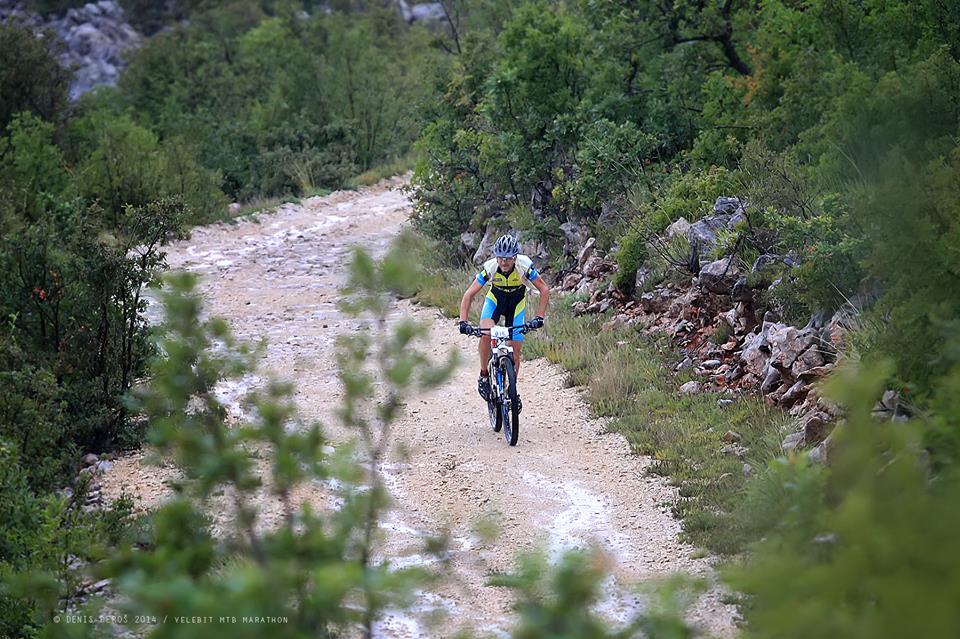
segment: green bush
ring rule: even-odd
[[[960,493],[960,482],[952,468],[932,481],[923,459],[920,428],[889,422],[880,425],[871,419],[870,410],[881,389],[886,367],[874,367],[872,372],[861,371],[847,376],[840,386],[845,405],[851,408],[847,423],[836,432],[828,468],[812,468],[795,475],[780,475],[790,504],[775,532],[757,545],[750,563],[730,572],[732,585],[748,595],[746,637],[813,637],[890,638],[908,635],[947,637],[960,633],[960,613],[952,603],[960,594],[960,550],[955,532],[960,520],[955,505]]]
[[[656,148],[656,141],[651,135],[640,130],[632,123],[615,124],[607,119],[589,124],[580,137],[576,163],[577,171],[570,182],[562,186],[558,196],[566,194],[575,210],[595,214],[603,203],[624,192],[626,185],[640,180],[644,163],[649,164],[651,156]]]
[[[692,223],[706,216],[713,214],[713,207],[717,197],[735,195],[738,189],[735,177],[730,171],[722,167],[712,167],[706,170],[693,170],[681,173],[659,191],[654,211],[650,213],[644,223],[652,231],[660,233],[672,222],[682,217]]]
[[[632,295],[635,289],[637,272],[649,256],[645,236],[640,232],[635,230],[630,232],[621,239],[619,248],[616,254],[618,269],[613,279],[614,286],[627,295]]]
[[[39,220],[56,201],[67,193],[71,185],[62,152],[53,142],[54,126],[27,112],[22,112],[11,121],[4,137],[0,137],[0,229],[7,227],[11,230],[21,223],[27,224]]]

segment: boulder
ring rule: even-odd
[[[485,231],[473,256],[473,262],[478,265],[490,258],[492,247],[500,235],[494,228],[488,226]]]
[[[779,401],[781,405],[788,407],[802,400],[810,390],[810,386],[802,381],[798,381],[790,386],[782,396]]]
[[[723,447],[720,452],[725,456],[731,457],[735,457],[739,459],[743,459],[749,451],[747,448],[738,444],[730,444],[730,445]]]
[[[732,287],[731,296],[734,302],[753,303],[754,301],[752,289],[748,285],[746,276],[740,276],[734,283]]]
[[[664,289],[659,288],[649,292],[643,293],[640,297],[640,304],[645,313],[658,314],[663,312],[672,299]]]
[[[477,232],[466,231],[460,234],[460,240],[467,254],[475,254],[478,247],[479,247],[481,239],[481,235]]]
[[[583,278],[576,287],[573,294],[582,295],[591,295],[596,292],[599,282],[589,278]]]
[[[577,261],[578,267],[583,272],[584,265],[593,255],[596,244],[596,238],[590,237],[577,254]]]
[[[716,215],[706,217],[690,225],[687,236],[691,246],[696,246],[701,258],[706,257],[710,250],[716,243],[716,235],[718,231],[725,228],[731,216],[727,215]]]
[[[755,261],[751,268],[751,273],[755,274],[767,269],[778,263],[782,259],[778,256],[773,254],[761,254]]]
[[[809,382],[823,377],[833,370],[834,365],[829,363],[811,368],[799,373],[798,377],[803,380]]]
[[[635,290],[643,290],[645,287],[648,280],[652,274],[651,268],[646,265],[644,265],[638,268],[635,280]]]
[[[432,2],[416,4],[411,4],[403,0],[397,0],[396,3],[402,19],[409,24],[418,23],[416,22],[427,24],[435,23],[439,24],[447,20],[446,12],[442,2]]]
[[[740,230],[746,227],[748,220],[745,212],[741,210],[732,214],[727,223],[727,229],[733,231]]]
[[[581,247],[589,240],[589,228],[584,225],[569,221],[560,225],[560,231],[564,234],[565,250],[572,255],[578,250],[577,247]]]
[[[687,238],[691,225],[685,218],[681,217],[668,226],[665,231],[665,235],[669,238],[673,238],[679,236]]]
[[[814,445],[824,440],[828,434],[830,427],[833,421],[829,414],[821,411],[817,411],[807,415],[801,420],[805,441],[809,445]]]
[[[729,197],[721,196],[716,199],[714,206],[714,213],[720,215],[734,215],[738,213],[743,213],[744,209],[742,201],[739,197]]]
[[[781,448],[783,452],[789,452],[794,451],[803,446],[804,438],[804,434],[801,432],[794,432],[785,437],[781,444]]]
[[[687,382],[680,386],[679,391],[682,394],[688,395],[697,394],[702,391],[702,387],[700,383],[694,380]]]
[[[531,258],[535,267],[541,272],[547,263],[549,257],[549,253],[541,240],[531,238],[520,242],[521,253],[526,255]]]
[[[678,297],[673,298],[666,312],[670,317],[684,317],[689,318],[698,314],[703,302],[703,295],[702,290],[698,287],[692,286],[688,290]]]
[[[733,256],[708,263],[701,268],[698,277],[700,285],[712,293],[723,295],[730,294],[740,275],[740,271],[736,263]]]
[[[742,436],[735,431],[729,430],[720,438],[726,443],[738,443],[742,441]]]
[[[580,283],[583,278],[582,274],[576,273],[568,273],[563,279],[560,287],[564,290],[572,290]]]
[[[774,391],[779,386],[782,381],[782,377],[780,371],[772,367],[768,366],[765,373],[760,389],[761,393],[768,394]]]
[[[798,329],[792,326],[774,325],[766,330],[766,339],[770,346],[771,358],[771,365],[783,369],[790,369],[801,354],[813,345],[816,338],[815,331],[808,329]]]
[[[594,278],[601,278],[606,269],[606,266],[603,259],[595,255],[592,255],[581,264],[581,272],[586,276]]]
[[[793,374],[797,376],[805,373],[810,370],[817,369],[825,365],[825,360],[815,344],[799,355],[790,368]]]
[[[769,358],[769,353],[765,346],[765,342],[760,334],[750,334],[744,340],[744,346],[740,354],[740,359],[745,369],[754,375],[759,376],[763,375],[767,367]]]

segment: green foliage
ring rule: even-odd
[[[56,57],[56,37],[50,32],[45,32],[38,37],[32,29],[9,23],[0,25],[0,131],[4,131],[18,113],[27,111],[43,120],[56,121],[60,119],[67,104],[67,94],[70,82],[70,73],[61,66]]]
[[[638,179],[643,170],[643,164],[650,164],[650,157],[656,149],[656,139],[651,135],[640,130],[632,123],[615,124],[608,120],[601,120],[590,124],[582,134],[576,159],[578,172],[572,180],[561,187],[561,193],[566,191],[575,210],[596,211],[603,203],[624,192],[624,186]]]
[[[151,348],[146,339],[143,288],[165,264],[161,246],[179,235],[184,214],[182,202],[162,201],[138,209],[128,208],[111,235],[101,235],[101,212],[74,204],[62,204],[28,227],[22,219],[16,222],[22,228],[0,242],[0,255],[4,276],[0,278],[0,314],[9,319],[0,332],[2,373],[11,391],[3,399],[5,417],[0,432],[25,446],[19,454],[36,462],[30,471],[34,489],[49,490],[56,481],[64,481],[70,458],[79,450],[103,450],[137,437],[120,399],[143,372]]]
[[[35,637],[55,613],[62,611],[63,601],[74,595],[84,576],[71,563],[98,561],[107,555],[116,543],[127,538],[129,528],[130,500],[117,500],[103,513],[87,513],[81,508],[87,495],[87,485],[83,480],[77,483],[72,494],[62,495],[36,493],[29,487],[26,469],[31,465],[29,457],[19,457],[16,445],[0,436],[0,632],[9,637]]]
[[[684,172],[671,181],[661,190],[656,201],[656,207],[645,220],[645,224],[654,232],[661,232],[671,223],[682,217],[689,222],[694,222],[713,213],[713,207],[717,197],[733,195],[737,192],[736,180],[729,170],[722,167],[713,167],[709,169]]]
[[[786,476],[785,489],[794,495],[779,529],[757,545],[752,563],[731,573],[732,584],[749,595],[747,637],[898,637],[914,633],[924,636],[952,636],[960,630],[960,616],[952,603],[960,589],[956,564],[958,515],[955,506],[960,485],[952,467],[933,482],[922,460],[920,431],[911,424],[875,423],[870,416],[871,405],[879,393],[886,370],[881,366],[846,374],[837,388],[850,411],[847,422],[837,433],[829,469],[809,470],[823,476],[799,482]]]
[[[518,569],[512,574],[496,577],[491,580],[492,585],[508,587],[516,591],[518,599],[514,606],[521,616],[510,636],[516,639],[589,639],[643,637],[651,639],[683,639],[695,636],[694,632],[682,619],[683,612],[690,603],[689,595],[697,590],[696,585],[678,580],[660,585],[658,596],[649,609],[629,620],[621,628],[611,629],[608,623],[593,612],[593,608],[600,600],[602,583],[606,573],[605,559],[599,551],[569,551],[560,558],[556,565],[551,565],[542,553],[521,554]]]
[[[431,70],[442,67],[423,30],[406,28],[393,11],[373,9],[347,14],[318,11],[308,18],[297,17],[292,6],[265,7],[239,2],[193,10],[190,24],[153,38],[139,51],[122,77],[114,102],[128,108],[139,124],[151,130],[164,145],[169,138],[189,139],[196,147],[196,162],[224,177],[220,187],[234,199],[310,193],[318,188],[341,188],[354,174],[408,153],[423,123],[421,113],[432,86]]]
[[[636,230],[623,237],[616,255],[618,270],[614,276],[613,282],[616,287],[627,295],[632,295],[635,289],[637,272],[646,260],[648,256],[648,251],[646,243],[646,237]]]
[[[161,143],[154,134],[125,117],[101,112],[94,112],[73,122],[71,134],[71,149],[77,164],[77,187],[81,195],[105,208],[110,226],[117,226],[126,207],[141,207],[165,197],[175,197],[183,200],[190,212],[191,222],[198,223],[219,219],[225,212],[227,202],[218,188],[219,177],[215,172],[203,168],[197,164],[198,147],[180,136]]]
[[[61,150],[53,142],[54,126],[27,112],[23,112],[12,120],[7,129],[7,136],[0,138],[0,196],[5,202],[0,209],[0,229],[9,230],[16,226],[13,211],[17,211],[16,217],[22,218],[22,222],[29,223],[40,219],[46,210],[55,204],[56,200],[67,192],[69,180]]]

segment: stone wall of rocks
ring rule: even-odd
[[[70,98],[75,99],[99,85],[115,85],[126,62],[126,56],[141,45],[143,38],[125,19],[122,8],[112,0],[102,0],[71,9],[61,16],[44,17],[26,9],[21,1],[0,0],[0,23],[15,22],[37,29],[50,29],[63,41],[65,48],[60,60],[64,66],[74,69],[75,77],[70,89]]]
[[[705,262],[697,275],[682,283],[668,281],[652,287],[645,286],[651,272],[642,267],[637,275],[637,291],[645,291],[628,297],[608,284],[610,276],[618,269],[615,260],[599,252],[594,238],[586,238],[577,252],[573,268],[557,279],[560,290],[589,297],[573,306],[577,314],[608,314],[605,330],[632,324],[667,336],[679,355],[675,370],[689,370],[698,378],[681,387],[681,393],[718,392],[728,395],[759,393],[771,404],[785,409],[796,421],[796,430],[781,443],[784,451],[807,448],[814,459],[825,460],[830,433],[842,410],[819,395],[817,382],[833,370],[851,319],[845,310],[828,317],[816,316],[804,327],[789,326],[761,306],[762,294],[763,278],[748,276],[777,262],[795,265],[789,256],[763,255],[751,266],[731,257]],[[704,261],[717,242],[717,231],[735,227],[745,215],[739,198],[718,198],[711,214],[692,224],[680,218],[665,231],[668,236],[684,235]],[[736,433],[732,433],[728,448],[737,448]]]

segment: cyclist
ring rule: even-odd
[[[527,285],[531,284],[538,289],[540,296],[537,315],[529,323],[532,328],[542,328],[551,290],[534,267],[531,259],[525,255],[521,255],[518,241],[510,235],[503,235],[494,243],[493,258],[484,263],[479,273],[464,293],[460,306],[459,329],[462,334],[470,334],[473,330],[467,319],[472,302],[476,294],[488,283],[492,285],[485,298],[480,321],[480,328],[490,328],[499,322],[500,317],[504,317],[506,325],[519,326],[525,323],[525,298]],[[482,335],[479,346],[480,374],[477,391],[484,400],[488,400],[490,395],[490,384],[486,367],[492,352],[490,335]],[[520,353],[524,334],[517,334],[512,341],[515,369],[519,376],[520,364]],[[523,408],[518,396],[518,410]]]

